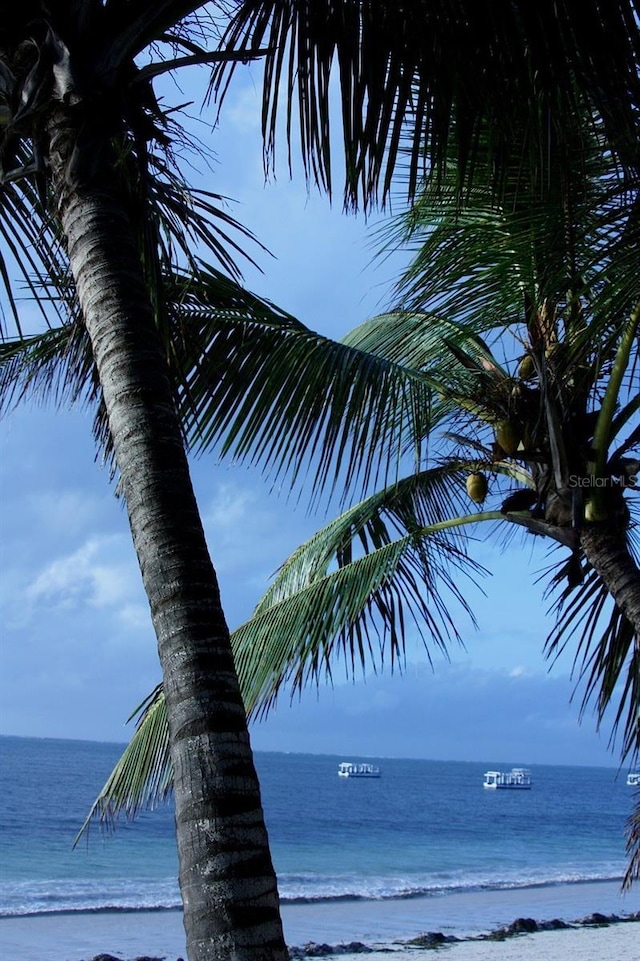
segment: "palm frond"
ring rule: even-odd
[[[397,474],[403,453],[415,464],[420,460],[422,438],[428,434],[432,419],[433,391],[430,379],[421,372],[318,335],[290,315],[257,296],[215,268],[198,261],[196,273],[176,269],[162,278],[163,306],[157,317],[187,441],[197,453],[218,449],[222,455],[257,463],[276,477],[285,476],[292,487],[311,477],[316,498],[326,486],[343,485],[345,493]],[[6,341],[0,348],[0,397],[5,410],[28,394],[60,404],[83,402],[95,410],[95,435],[108,459],[111,446],[90,348],[79,317],[45,333]],[[69,311],[74,309],[72,286],[65,289]]]
[[[42,138],[41,112],[48,110],[48,91],[55,78],[55,51],[48,50],[47,43],[64,46],[65,66],[71,84],[76,82],[74,66],[82,46],[82,62],[87,66],[86,44],[91,42],[95,48],[90,70],[73,97],[103,103],[105,97],[121,115],[107,127],[97,121],[96,109],[84,112],[78,147],[72,154],[77,168],[66,172],[70,183],[82,175],[91,179],[94,165],[104,161],[106,150],[124,195],[151,295],[157,312],[163,307],[162,280],[177,266],[196,270],[195,251],[209,258],[237,281],[242,276],[238,262],[254,262],[250,251],[262,249],[253,236],[225,210],[226,200],[210,191],[196,189],[187,182],[177,162],[177,155],[197,154],[199,161],[210,159],[211,151],[193,137],[156,99],[150,82],[132,62],[102,74],[95,65],[113,37],[105,23],[93,25],[87,37],[77,38],[78,23],[64,21],[62,12],[56,22],[73,48],[71,52],[53,27],[42,39],[42,22],[36,18],[23,24],[24,36],[32,40],[34,67],[46,74],[35,83],[25,69],[15,75],[7,68],[11,82],[2,99],[7,105],[7,117],[0,130],[0,235],[6,243],[0,254],[0,278],[6,291],[15,331],[22,332],[15,277],[16,272],[47,322],[65,320],[73,295],[66,255],[60,242],[47,179],[46,144]],[[138,23],[156,24],[165,16],[203,4],[164,3],[161,12],[142,6],[121,11],[124,25],[132,17]],[[35,100],[28,110],[13,107],[26,102],[26,86]],[[97,17],[116,14],[113,3]],[[3,323],[0,332],[5,337],[10,334]]]
[[[332,488],[339,482],[346,494],[356,486],[364,488],[397,473],[399,453],[408,452],[415,463],[419,462],[422,439],[430,429],[433,392],[431,379],[418,371],[316,334],[289,315],[246,291],[201,263],[197,276],[184,276],[175,293],[176,319],[182,338],[176,358],[181,386],[181,409],[188,437],[198,452],[219,443],[223,454],[258,463],[294,485],[307,469],[312,477],[316,496],[327,484]]]
[[[30,327],[23,322],[21,305],[35,310],[46,328],[59,323],[67,317],[62,293],[68,288],[68,275],[67,260],[54,224],[46,217],[38,191],[30,180],[4,181],[0,167],[0,234],[4,249],[0,254],[0,281],[6,294],[15,330],[20,335]],[[0,339],[7,338],[10,329],[0,310]],[[21,278],[22,290],[15,283],[14,272]],[[23,152],[20,159],[26,159]]]
[[[129,719],[137,718],[135,733],[93,804],[75,840],[74,846],[96,820],[104,828],[113,828],[121,812],[131,821],[142,810],[152,809],[169,798],[173,788],[173,771],[169,751],[169,734],[164,694],[159,684],[148,697],[138,706]]]
[[[156,44],[170,30],[175,30],[180,23],[206,5],[202,0],[161,0],[155,3],[143,1],[136,3],[132,3],[125,0],[109,0],[105,4],[105,15],[101,26],[110,38],[103,51],[100,66],[101,71],[112,71],[133,60],[151,44]]]
[[[344,342],[373,354],[424,372],[435,393],[431,411],[433,427],[448,418],[466,423],[467,430],[472,421],[496,425],[511,415],[516,390],[518,394],[520,406],[531,408],[530,415],[535,418],[539,401],[524,383],[517,383],[506,365],[496,359],[496,355],[482,335],[489,333],[500,350],[506,338],[504,331],[496,331],[492,319],[485,317],[480,324],[458,322],[435,313],[397,310],[365,322],[350,332]]]
[[[347,510],[299,548],[283,566],[249,621],[232,633],[232,643],[246,712],[257,717],[271,708],[284,686],[293,695],[309,683],[332,677],[338,659],[342,659],[347,675],[401,664],[407,632],[422,638],[429,658],[434,648],[446,655],[451,642],[460,641],[458,620],[449,613],[452,602],[474,622],[467,596],[460,583],[462,574],[474,581],[485,572],[467,556],[461,528],[487,520],[502,520],[500,513],[465,515],[446,521],[453,504],[465,507],[461,490],[462,468],[457,463],[407,478]],[[81,835],[95,821],[111,827],[123,811],[129,817],[164,800],[170,787],[168,733],[164,716],[164,696],[157,688],[136,712],[140,719],[125,754],[98,796],[82,828]]]
[[[524,0],[464,0],[406,4],[352,0],[245,0],[238,4],[223,41],[225,48],[248,54],[260,47],[267,47],[262,114],[267,162],[274,159],[281,93],[285,95],[285,127],[290,145],[296,120],[307,175],[331,188],[330,128],[332,75],[338,73],[345,158],[345,202],[370,204],[388,195],[400,153],[408,169],[408,194],[412,197],[428,163],[437,181],[447,165],[453,138],[458,184],[468,186],[481,166],[476,149],[480,136],[490,136],[493,178],[499,188],[507,165],[515,155],[535,167],[539,184],[547,181],[549,155],[568,151],[568,125],[577,112],[600,116],[623,167],[638,170],[636,108],[640,102],[636,8],[633,0],[604,5],[596,0],[572,0],[559,5],[547,0],[532,4]],[[213,73],[212,87],[222,98],[234,67],[223,65]]]
[[[332,674],[332,663],[339,652],[349,676],[359,669],[380,669],[388,658],[393,666],[402,657],[406,627],[410,619],[413,633],[423,639],[428,653],[430,642],[445,653],[452,640],[461,639],[451,607],[458,607],[473,623],[473,614],[459,580],[464,573],[474,579],[483,571],[465,551],[464,527],[486,520],[505,520],[499,513],[468,515],[461,485],[467,471],[458,463],[421,472],[365,499],[328,524],[289,557],[256,608],[250,621],[234,633],[234,646],[248,711],[268,711],[284,684],[299,692],[309,682]]]
[[[491,357],[489,348],[481,339],[481,333],[491,331],[494,327],[484,326],[480,331],[467,322],[445,317],[438,313],[398,309],[369,319],[351,330],[343,339],[344,343],[411,368],[428,372],[432,378],[435,387],[442,389],[449,384],[449,376],[461,366],[447,344],[473,351],[477,355],[484,354]]]
[[[594,430],[593,445],[595,452],[593,468],[595,474],[601,476],[605,466],[613,437],[613,423],[618,412],[621,389],[624,377],[628,369],[632,355],[637,351],[637,333],[640,322],[640,301],[635,307],[628,322],[622,332],[602,402],[601,407]]]
[[[557,313],[573,345],[583,330],[584,315],[574,308],[585,298],[590,315],[598,319],[601,332],[615,318],[628,314],[636,303],[638,286],[632,252],[638,245],[637,185],[622,184],[614,178],[604,143],[596,142],[589,157],[576,157],[569,187],[569,200],[556,190],[539,199],[520,195],[518,184],[520,169],[513,170],[512,199],[497,202],[489,187],[477,186],[465,195],[464,205],[456,202],[454,184],[446,188],[427,185],[412,207],[381,232],[382,247],[399,246],[417,251],[413,261],[398,285],[398,301],[404,309],[436,312],[449,319],[465,318],[467,325],[485,324],[492,318],[494,329],[506,324],[530,324],[528,304],[557,304]]]
[[[68,322],[43,333],[0,342],[0,413],[11,409],[27,395],[49,400],[56,405],[67,406],[80,402],[92,406],[99,402],[99,390],[90,347],[84,328],[77,322]]]
[[[602,724],[611,706],[615,704],[611,730],[612,744],[619,730],[622,734],[621,757],[637,756],[640,749],[640,729],[637,706],[640,702],[640,653],[634,627],[616,606],[598,573],[584,560],[579,576],[571,578],[567,587],[565,567],[567,563],[575,563],[575,559],[563,562],[550,583],[550,593],[560,589],[553,607],[556,622],[545,643],[545,652],[548,658],[557,659],[572,641],[576,643],[573,663],[579,685],[584,687],[581,705],[581,714],[594,703],[598,725]]]
[[[627,841],[626,848],[628,859],[628,865],[623,880],[622,890],[629,890],[634,882],[640,880],[640,799],[637,799],[635,805],[634,810],[627,824]]]

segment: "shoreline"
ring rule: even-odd
[[[453,961],[640,961],[640,915],[635,918],[606,918],[600,915],[598,923],[587,919],[557,927],[551,925],[532,930],[524,930],[532,919],[518,919],[507,930],[501,929],[484,935],[444,942],[437,937],[420,939],[420,943],[410,942],[387,946],[366,956],[369,961],[389,961],[388,956],[391,951],[402,955],[402,961],[424,961],[425,953],[435,951]]]
[[[292,946],[316,940],[331,943],[358,941],[366,943],[383,943],[414,938],[427,931],[437,931],[463,938],[470,938],[509,925],[517,918],[534,918],[540,923],[559,918],[567,922],[594,914],[625,916],[637,913],[640,909],[640,892],[633,890],[622,896],[619,881],[580,882],[513,888],[460,891],[415,898],[390,899],[385,901],[319,902],[313,904],[281,905],[287,943]]]
[[[409,961],[433,947],[443,950],[454,961],[514,961],[514,937],[519,957],[540,961],[587,961],[593,944],[593,961],[640,961],[640,897],[634,890],[622,898],[618,882],[582,882],[548,887],[467,892],[411,899],[281,905],[285,935],[293,958],[314,957],[366,953],[370,961],[381,961],[391,953],[399,953]],[[0,918],[0,954],[9,961],[88,961],[105,952],[122,961],[145,957],[170,961],[187,957],[180,909],[123,912],[94,912]],[[538,930],[528,930],[514,919],[534,919]],[[603,925],[578,922],[596,916],[604,919]],[[554,927],[556,920],[568,927]],[[350,953],[345,947],[357,945]]]
[[[373,905],[384,911],[384,906],[406,901],[429,902],[438,898],[483,897],[495,898],[524,895],[530,892],[569,888],[577,890],[581,886],[592,889],[594,885],[621,885],[622,877],[604,877],[595,879],[585,878],[570,880],[535,881],[512,885],[488,884],[462,886],[455,888],[435,888],[428,890],[407,890],[400,893],[379,895],[353,894],[280,897],[280,909],[287,911],[292,907],[323,907]],[[181,903],[162,904],[106,904],[93,906],[88,905],[77,907],[45,908],[22,911],[18,913],[6,913],[0,909],[0,921],[13,918],[35,918],[39,917],[97,915],[102,914],[125,914],[178,912],[182,910]]]
[[[361,955],[366,955],[367,961],[389,961],[389,954],[401,955],[401,961],[420,961],[429,951],[445,952],[450,961],[623,961],[640,961],[640,912],[630,917],[608,916],[597,914],[570,922],[554,921],[539,923],[532,919],[517,919],[506,927],[478,935],[461,938],[432,931],[417,938],[373,945],[354,942],[335,945],[315,943],[289,948],[291,961],[304,961],[308,959],[341,957],[347,961],[362,961]],[[95,954],[68,955],[60,945],[49,944],[40,954],[25,956],[25,961],[53,961],[59,957],[75,961],[184,961],[184,949],[179,954],[163,949],[132,954],[115,953],[99,948]],[[19,956],[7,955],[7,961],[20,961]]]

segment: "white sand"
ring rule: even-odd
[[[605,928],[584,928],[560,931],[546,931],[528,935],[521,935],[503,942],[480,942],[452,945],[446,956],[451,961],[640,961],[640,922],[619,923]]]
[[[599,928],[584,927],[576,929],[540,932],[515,936],[504,941],[468,941],[443,945],[435,951],[413,950],[397,954],[395,961],[426,961],[430,958],[439,961],[640,961],[640,922],[627,922]],[[349,961],[357,957],[369,961],[391,961],[388,952],[350,956]]]
[[[168,961],[175,961],[179,956],[186,959],[185,940],[181,911],[158,912],[109,912],[47,915],[4,918],[0,919],[0,960],[8,961],[86,961],[100,953],[109,953],[119,958],[130,959],[145,955],[153,957],[166,957]]]
[[[585,927],[558,931],[546,931],[515,936],[504,941],[464,941],[443,945],[435,951],[405,948],[397,943],[389,944],[386,950],[365,954],[334,956],[337,961],[413,961],[537,961],[640,961],[640,922],[623,922],[600,928]],[[105,914],[81,917],[61,916],[37,919],[1,919],[0,924],[0,955],[4,961],[78,961],[89,958],[101,951],[108,951],[122,958],[132,958],[141,953],[140,944],[133,945],[131,927],[137,916]],[[146,945],[144,953],[174,961],[180,955],[184,958],[179,912],[153,915],[145,913]],[[83,947],[82,928],[88,936]]]

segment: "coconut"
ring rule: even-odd
[[[520,361],[518,368],[518,376],[523,380],[530,380],[536,375],[536,368],[532,356],[529,354],[525,354]]]
[[[480,472],[474,472],[469,474],[466,480],[466,488],[470,499],[476,503],[482,503],[486,498],[488,491],[488,483],[484,474]]]
[[[497,426],[495,435],[498,443],[504,452],[509,456],[513,456],[517,453],[521,438],[521,431],[515,423],[506,419]]]

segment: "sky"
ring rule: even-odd
[[[130,732],[126,719],[161,678],[154,637],[123,508],[94,452],[90,414],[82,409],[62,410],[28,404],[0,421],[0,734],[126,742]],[[590,710],[581,722],[570,651],[552,666],[541,655],[552,621],[536,574],[549,562],[545,552],[526,541],[516,541],[504,554],[490,541],[474,545],[474,556],[493,572],[479,590],[465,585],[479,624],[458,623],[466,645],[450,649],[450,660],[434,654],[432,666],[419,642],[407,636],[407,663],[403,671],[348,680],[337,665],[332,686],[307,690],[299,700],[283,696],[269,717],[251,726],[254,749],[337,754],[343,756],[396,756],[511,764],[617,765],[617,752],[609,748],[609,726],[598,733]],[[383,309],[405,256],[373,259],[376,222],[342,214],[339,187],[335,204],[308,188],[297,170],[290,181],[282,143],[276,180],[265,184],[261,153],[257,75],[251,67],[238,74],[211,142],[218,159],[206,182],[211,189],[238,202],[229,208],[273,254],[256,254],[264,271],[245,270],[246,285],[286,309],[316,331],[335,337]],[[208,456],[192,461],[193,478],[229,624],[233,628],[248,618],[280,562],[326,518],[276,492],[256,471]],[[199,136],[211,136],[202,125]]]

